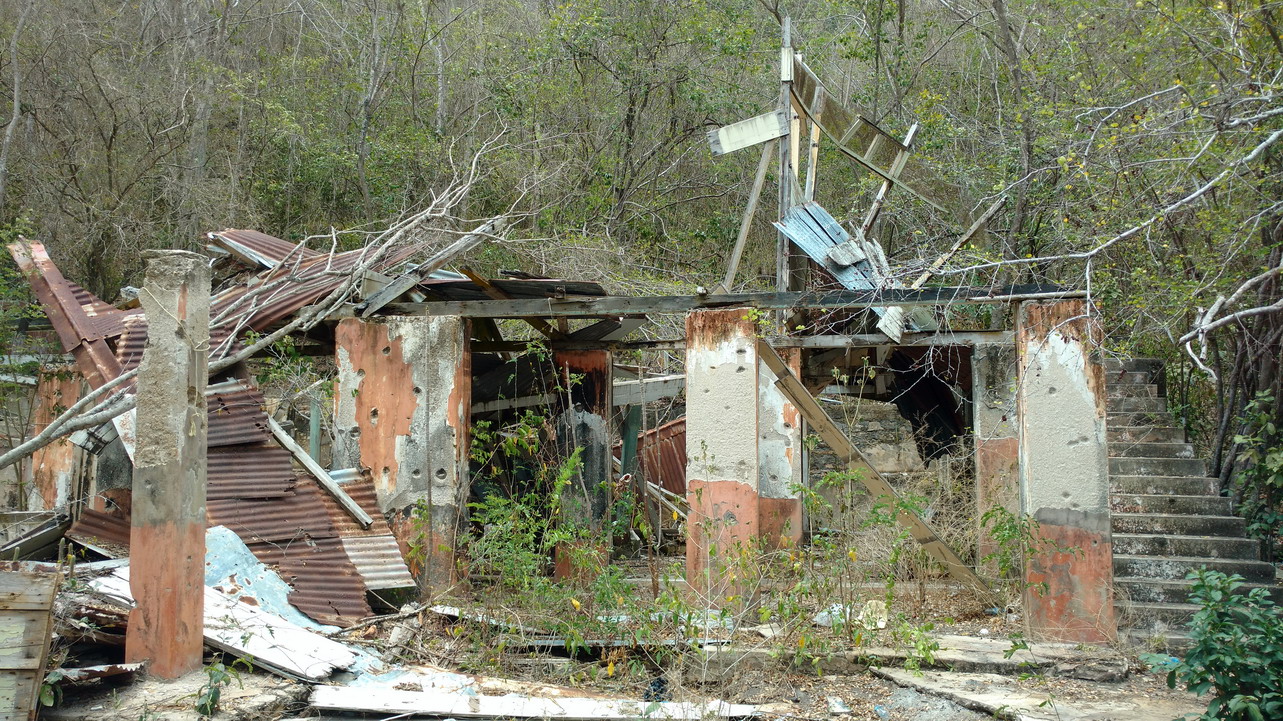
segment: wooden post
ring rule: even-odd
[[[130,586],[136,605],[130,616],[125,650],[126,662],[149,661],[148,672],[163,679],[173,679],[201,668],[203,645],[207,415],[206,401],[210,276],[206,257],[185,251],[155,251],[149,254],[145,283],[139,298],[147,320],[148,337],[137,380],[137,417],[132,502]]]

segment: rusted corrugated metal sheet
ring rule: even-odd
[[[281,577],[295,589],[289,596],[290,602],[312,618],[322,622],[347,625],[371,614],[364,592],[365,586],[338,538],[308,538],[304,537],[288,542],[258,542],[246,544],[258,559],[267,565],[274,566]]]
[[[129,517],[118,512],[104,512],[91,509],[84,509],[80,517],[66,534],[79,542],[111,552],[109,555],[118,556],[125,555],[129,546],[131,526]]]
[[[377,492],[371,479],[365,475],[342,484],[343,489],[375,522],[367,529],[362,529],[338,503],[326,493],[321,494],[332,523],[341,538],[349,557],[369,590],[377,590],[413,587],[415,582],[403,557],[401,549],[378,505]]]
[[[242,390],[211,395],[208,399],[208,445],[212,448],[222,446],[241,444],[255,444],[269,442],[271,437],[264,421],[264,399],[261,393],[254,389],[247,388]]]
[[[314,485],[301,479],[291,493],[273,498],[211,500],[207,501],[207,513],[210,525],[222,525],[230,529],[248,543],[252,541],[286,542],[307,536],[318,538],[337,536]]]
[[[295,244],[257,231],[228,229],[208,234],[212,245],[231,254],[246,264],[259,266],[265,268],[272,268],[287,258],[304,260],[321,255],[317,251],[300,247]]]
[[[673,493],[684,496],[686,492],[686,420],[684,417],[639,434],[637,447],[639,469],[645,479]]]
[[[208,483],[207,500],[261,499],[281,497],[292,493],[297,483],[297,476],[292,466],[290,454],[278,446],[270,445],[239,445],[210,448],[207,455]]]

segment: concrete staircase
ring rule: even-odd
[[[1244,519],[1234,515],[1229,498],[1218,496],[1217,479],[1208,477],[1207,461],[1197,457],[1168,409],[1162,393],[1163,369],[1161,361],[1149,359],[1107,360],[1108,430],[1116,609],[1123,640],[1178,650],[1187,644],[1186,625],[1198,607],[1187,601],[1192,582],[1184,580],[1188,572],[1201,566],[1243,576],[1248,587],[1268,587],[1277,601],[1283,601],[1283,591],[1275,582],[1275,566],[1260,560],[1260,542],[1246,537]]]

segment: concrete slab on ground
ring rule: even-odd
[[[91,689],[67,690],[63,702],[58,706],[41,710],[40,717],[45,721],[136,721],[143,718],[155,721],[199,721],[205,717],[195,711],[196,698],[210,679],[204,671],[197,671],[172,681],[165,681],[151,677],[142,678],[120,685],[104,684]],[[239,680],[224,686],[216,718],[227,721],[256,721],[281,717],[291,706],[307,697],[310,686],[261,673],[241,673]]]
[[[1013,641],[1003,638],[982,638],[954,635],[935,635],[934,639],[940,647],[934,653],[934,664],[922,665],[961,671],[1015,676],[1036,671],[1055,676],[1092,681],[1119,681],[1127,676],[1129,667],[1125,657],[1113,649],[1087,644],[1047,643],[1028,643],[1028,648],[1011,652]],[[687,677],[704,678],[737,670],[777,667],[781,662],[779,653],[768,648],[735,646],[705,648],[705,657],[687,668]],[[868,666],[901,666],[909,654],[907,648],[871,647],[826,655],[819,659],[816,668],[823,673],[847,674],[863,672]]]
[[[1051,699],[1049,692],[1022,687],[1010,678],[994,674],[928,671],[917,674],[901,669],[874,669],[874,674],[906,687],[942,697],[965,707],[990,713],[1000,718],[1067,721],[1167,721],[1189,714],[1198,714],[1206,709],[1191,695],[1186,700],[1140,697],[1102,684],[1096,687],[1095,699],[1070,701]]]

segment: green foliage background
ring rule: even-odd
[[[1269,266],[1280,245],[1279,151],[1266,145],[1283,121],[1279,71],[1283,61],[1276,2],[1176,0],[805,0],[771,3],[742,0],[479,0],[457,3],[422,0],[143,0],[131,3],[15,0],[0,4],[0,99],[17,100],[18,114],[4,113],[7,149],[0,222],[25,217],[69,277],[109,300],[140,275],[140,248],[202,246],[203,231],[248,226],[294,240],[345,228],[378,228],[421,201],[485,146],[481,177],[457,213],[466,220],[515,209],[526,214],[507,242],[477,250],[468,262],[483,273],[510,266],[549,275],[601,279],[615,292],[687,292],[721,278],[758,155],[751,150],[714,158],[706,146],[705,131],[773,108],[778,103],[779,14],[793,17],[795,44],[835,96],[864,110],[894,135],[920,123],[915,149],[973,212],[1005,193],[1012,199],[986,236],[963,250],[937,280],[950,284],[1051,280],[1091,289],[1106,311],[1110,341],[1117,349],[1169,355],[1197,311]],[[895,192],[874,233],[907,276],[934,260],[962,227]],[[841,219],[859,219],[877,187],[870,177],[822,142],[818,199]],[[772,287],[775,239],[769,202],[758,216],[740,278],[741,287]]]

